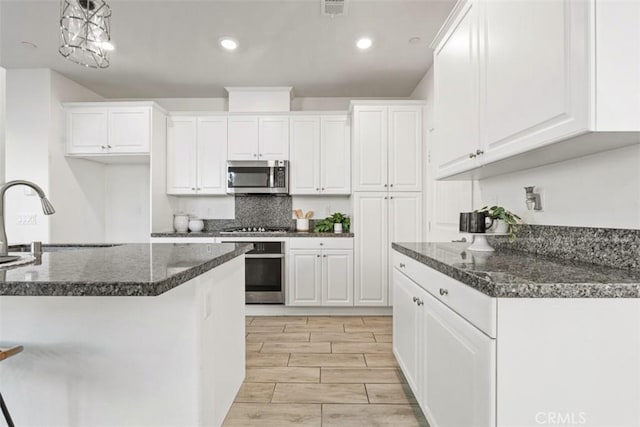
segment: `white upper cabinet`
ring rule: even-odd
[[[227,129],[227,117],[197,117],[175,116],[168,119],[167,166],[167,194],[186,195],[190,194],[203,195],[222,195],[226,193],[225,175],[226,171]]]
[[[477,18],[477,1],[468,1],[462,7],[434,51],[434,117],[435,123],[433,135],[436,141],[434,148],[434,156],[442,162],[438,164],[439,174],[456,172],[474,167],[476,163],[475,153],[478,148],[478,49]]]
[[[66,103],[65,107],[67,118],[67,154],[79,156],[103,155],[107,157],[111,155],[132,155],[149,154],[152,136],[152,122],[151,118],[154,107],[149,103],[145,105],[127,105],[127,103]]]
[[[151,130],[151,123],[150,119],[151,109],[147,107],[134,107],[130,108],[110,108],[108,122],[109,147],[109,152],[126,153],[140,153],[149,152],[150,148]]]
[[[353,110],[354,167],[353,176],[353,191],[422,191],[422,102],[403,102],[385,103],[377,101],[369,105],[365,102],[352,102]]]
[[[290,160],[290,193],[295,195],[312,194],[326,195],[335,194],[350,194],[351,190],[350,181],[350,137],[349,120],[346,116],[293,116],[290,120]]]
[[[259,149],[258,156],[259,160],[289,160],[289,118],[286,116],[276,116],[272,117],[259,117]]]
[[[543,165],[640,142],[640,50],[637,42],[640,38],[640,3],[634,0],[602,1],[549,0],[545,1],[469,0],[458,3],[434,42],[435,124],[436,151],[440,160],[437,166],[439,178],[481,178]]]
[[[221,195],[226,194],[226,170],[227,148],[227,117],[198,117],[197,124],[197,193],[201,195]]]
[[[108,108],[88,108],[76,107],[67,109],[67,153],[103,153],[108,145]]]
[[[168,128],[167,137],[167,194],[196,194],[197,178],[197,119],[194,117],[170,117],[167,121]]]
[[[228,121],[228,160],[289,160],[289,116],[229,116]]]
[[[230,116],[228,119],[228,160],[258,160],[259,149],[258,128],[258,118],[250,116]]]
[[[354,159],[353,183],[354,191],[383,191],[387,190],[388,174],[387,148],[388,142],[388,111],[386,106],[354,106],[353,111]]]
[[[329,116],[321,117],[321,140],[320,144],[321,148],[321,168],[320,181],[322,194],[351,194],[351,149],[349,119],[345,114],[344,116]]]
[[[299,117],[292,117],[290,121],[290,194],[304,195],[305,194],[320,194],[320,170],[321,166],[320,157],[321,146],[320,145],[320,118],[317,116],[301,116]]]

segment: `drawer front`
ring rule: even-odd
[[[353,249],[353,238],[291,238],[289,241],[289,248],[292,249]]]
[[[490,337],[496,338],[496,299],[488,296],[474,289],[469,286],[393,250],[393,266],[401,271],[438,300],[456,312]]]

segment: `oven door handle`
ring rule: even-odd
[[[245,256],[246,258],[259,259],[272,259],[283,258],[286,256],[283,254],[246,254]]]

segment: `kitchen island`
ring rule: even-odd
[[[393,261],[393,352],[431,426],[467,425],[493,427],[552,425],[618,426],[640,426],[640,270],[615,268],[505,249],[490,253],[473,252],[463,243],[393,243],[394,254]]]
[[[100,247],[57,246],[49,248],[34,262],[0,271],[0,348],[23,344],[24,353],[0,364],[0,385],[16,425],[81,426],[177,426],[220,426],[244,378],[244,255],[253,246],[245,244],[137,244]]]

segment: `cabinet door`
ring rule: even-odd
[[[289,261],[290,265],[289,270],[288,297],[289,301],[289,305],[310,306],[322,305],[322,289],[321,284],[322,264],[322,260],[320,251],[314,250],[291,250],[289,256]]]
[[[109,153],[150,153],[151,123],[151,109],[148,107],[116,107],[109,109],[108,129],[109,139],[108,143],[109,149]]]
[[[422,106],[394,106],[389,108],[389,188],[394,191],[422,191]]]
[[[482,81],[486,86],[483,92],[483,105],[480,110],[483,127],[484,153],[481,158],[484,163],[521,153],[557,140],[586,131],[588,127],[588,101],[587,92],[588,83],[587,44],[588,2],[577,2],[570,0],[536,1],[522,1],[499,0],[483,2],[482,17],[483,41],[480,46],[481,52],[480,58]],[[531,58],[536,58],[535,66],[531,66]]]
[[[225,178],[226,172],[227,148],[227,117],[200,117],[197,120],[197,189],[198,194],[207,195],[213,195],[226,194],[226,182]]]
[[[275,116],[277,117],[260,117],[259,122],[259,152],[258,156],[260,160],[289,160],[289,117]]]
[[[461,426],[471,426],[484,427],[495,426],[495,378],[496,374],[495,341],[483,333],[425,291],[421,300],[425,303],[422,307],[423,327],[424,372],[421,379],[423,390],[421,398],[422,405],[430,425],[434,427]]]
[[[320,125],[320,118],[313,116],[307,116],[303,117],[292,117],[290,120],[290,133],[291,137],[290,146],[290,194],[294,195],[307,194],[318,194],[320,191],[320,140],[321,136]]]
[[[423,202],[422,193],[389,193],[389,221],[388,225],[389,229],[389,247],[394,242],[419,242],[423,240],[422,236],[423,230],[423,217],[422,210]],[[389,276],[390,283],[393,283],[391,270],[389,270]],[[391,256],[389,259],[389,265],[391,269],[392,263]],[[390,291],[390,297],[391,299],[394,291]],[[394,301],[390,299],[391,304]]]
[[[478,55],[478,25],[476,0],[469,0],[463,6],[450,28],[434,51],[434,101],[435,123],[434,130],[436,158],[439,159],[438,177],[474,168],[477,163],[475,157],[469,158],[479,149],[478,112],[478,86],[479,82]]]
[[[367,193],[363,192],[354,194],[354,215],[353,219],[355,250],[355,285],[354,294],[356,306],[388,306],[388,196],[386,192],[376,193]]]
[[[195,194],[197,185],[196,177],[197,169],[196,159],[197,145],[197,121],[195,117],[174,117],[167,120],[168,131],[167,136],[167,194]]]
[[[421,324],[418,320],[418,306],[415,299],[420,297],[419,293],[420,289],[415,283],[394,267],[393,275],[393,352],[404,375],[415,396],[419,400],[421,391],[418,379],[419,357],[421,330]]]
[[[322,194],[351,194],[351,160],[350,133],[349,120],[347,116],[321,117],[321,188]]]
[[[228,136],[227,151],[229,160],[258,160],[258,118],[253,116],[232,116],[228,118]]]
[[[108,143],[108,128],[107,130],[108,117],[107,108],[73,108],[67,110],[67,153],[72,154],[102,153],[106,152]]]
[[[353,113],[354,161],[353,183],[354,191],[386,191],[388,184],[388,132],[388,108],[383,106],[356,106]]]
[[[335,250],[324,250],[322,254],[322,305],[329,306],[353,306],[353,250]]]

